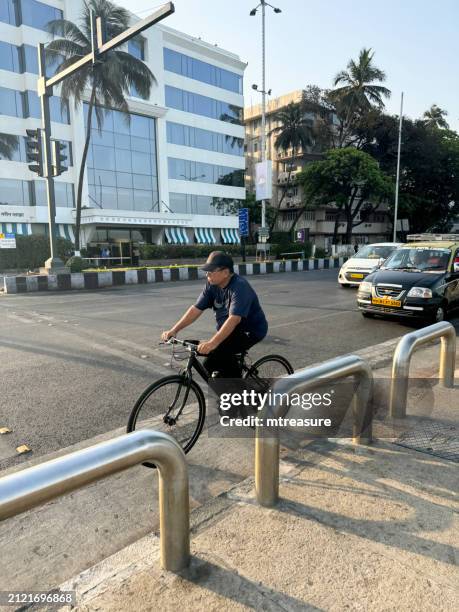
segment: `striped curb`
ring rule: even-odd
[[[21,293],[45,291],[92,290],[115,286],[146,284],[164,282],[205,279],[205,272],[195,266],[185,266],[149,269],[123,270],[76,273],[67,273],[56,275],[19,276],[3,276],[3,287],[4,293],[16,294]],[[335,258],[296,260],[235,264],[235,272],[242,276],[258,275],[276,273],[328,269],[338,269],[344,262],[346,257]]]

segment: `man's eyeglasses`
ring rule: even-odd
[[[206,271],[206,273],[207,275],[217,273],[215,272],[220,272],[226,269],[227,268],[217,268],[217,269],[210,271]]]

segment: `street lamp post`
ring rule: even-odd
[[[396,181],[395,197],[394,214],[393,241],[393,242],[397,242],[397,227],[398,207],[399,189],[400,167],[401,141],[402,130],[403,114],[403,91],[401,94],[401,103],[399,123],[398,146],[397,160]]]
[[[262,132],[261,153],[261,160],[263,163],[266,159],[266,94],[270,95],[271,91],[270,89],[267,93],[265,83],[266,79],[265,60],[265,41],[266,37],[265,32],[265,28],[266,6],[271,7],[276,14],[281,13],[281,9],[273,6],[264,0],[261,0],[259,5],[250,11],[250,16],[255,16],[259,8],[261,7],[262,21],[262,86],[261,90],[262,96],[262,119],[261,128]],[[263,229],[266,228],[266,202],[263,198],[262,203],[262,215],[261,224]],[[256,85],[252,85],[253,89],[260,91]]]

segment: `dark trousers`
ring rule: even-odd
[[[219,372],[219,377],[226,378],[240,378],[242,374],[240,360],[235,356],[238,354],[249,349],[261,340],[256,338],[248,332],[243,332],[238,326],[217,348],[208,355],[204,362],[204,366],[211,376],[213,372]]]

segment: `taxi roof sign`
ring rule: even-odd
[[[407,236],[407,241],[421,241],[426,242],[443,241],[454,242],[459,241],[459,234],[443,234],[423,233],[418,234],[411,234]]]

